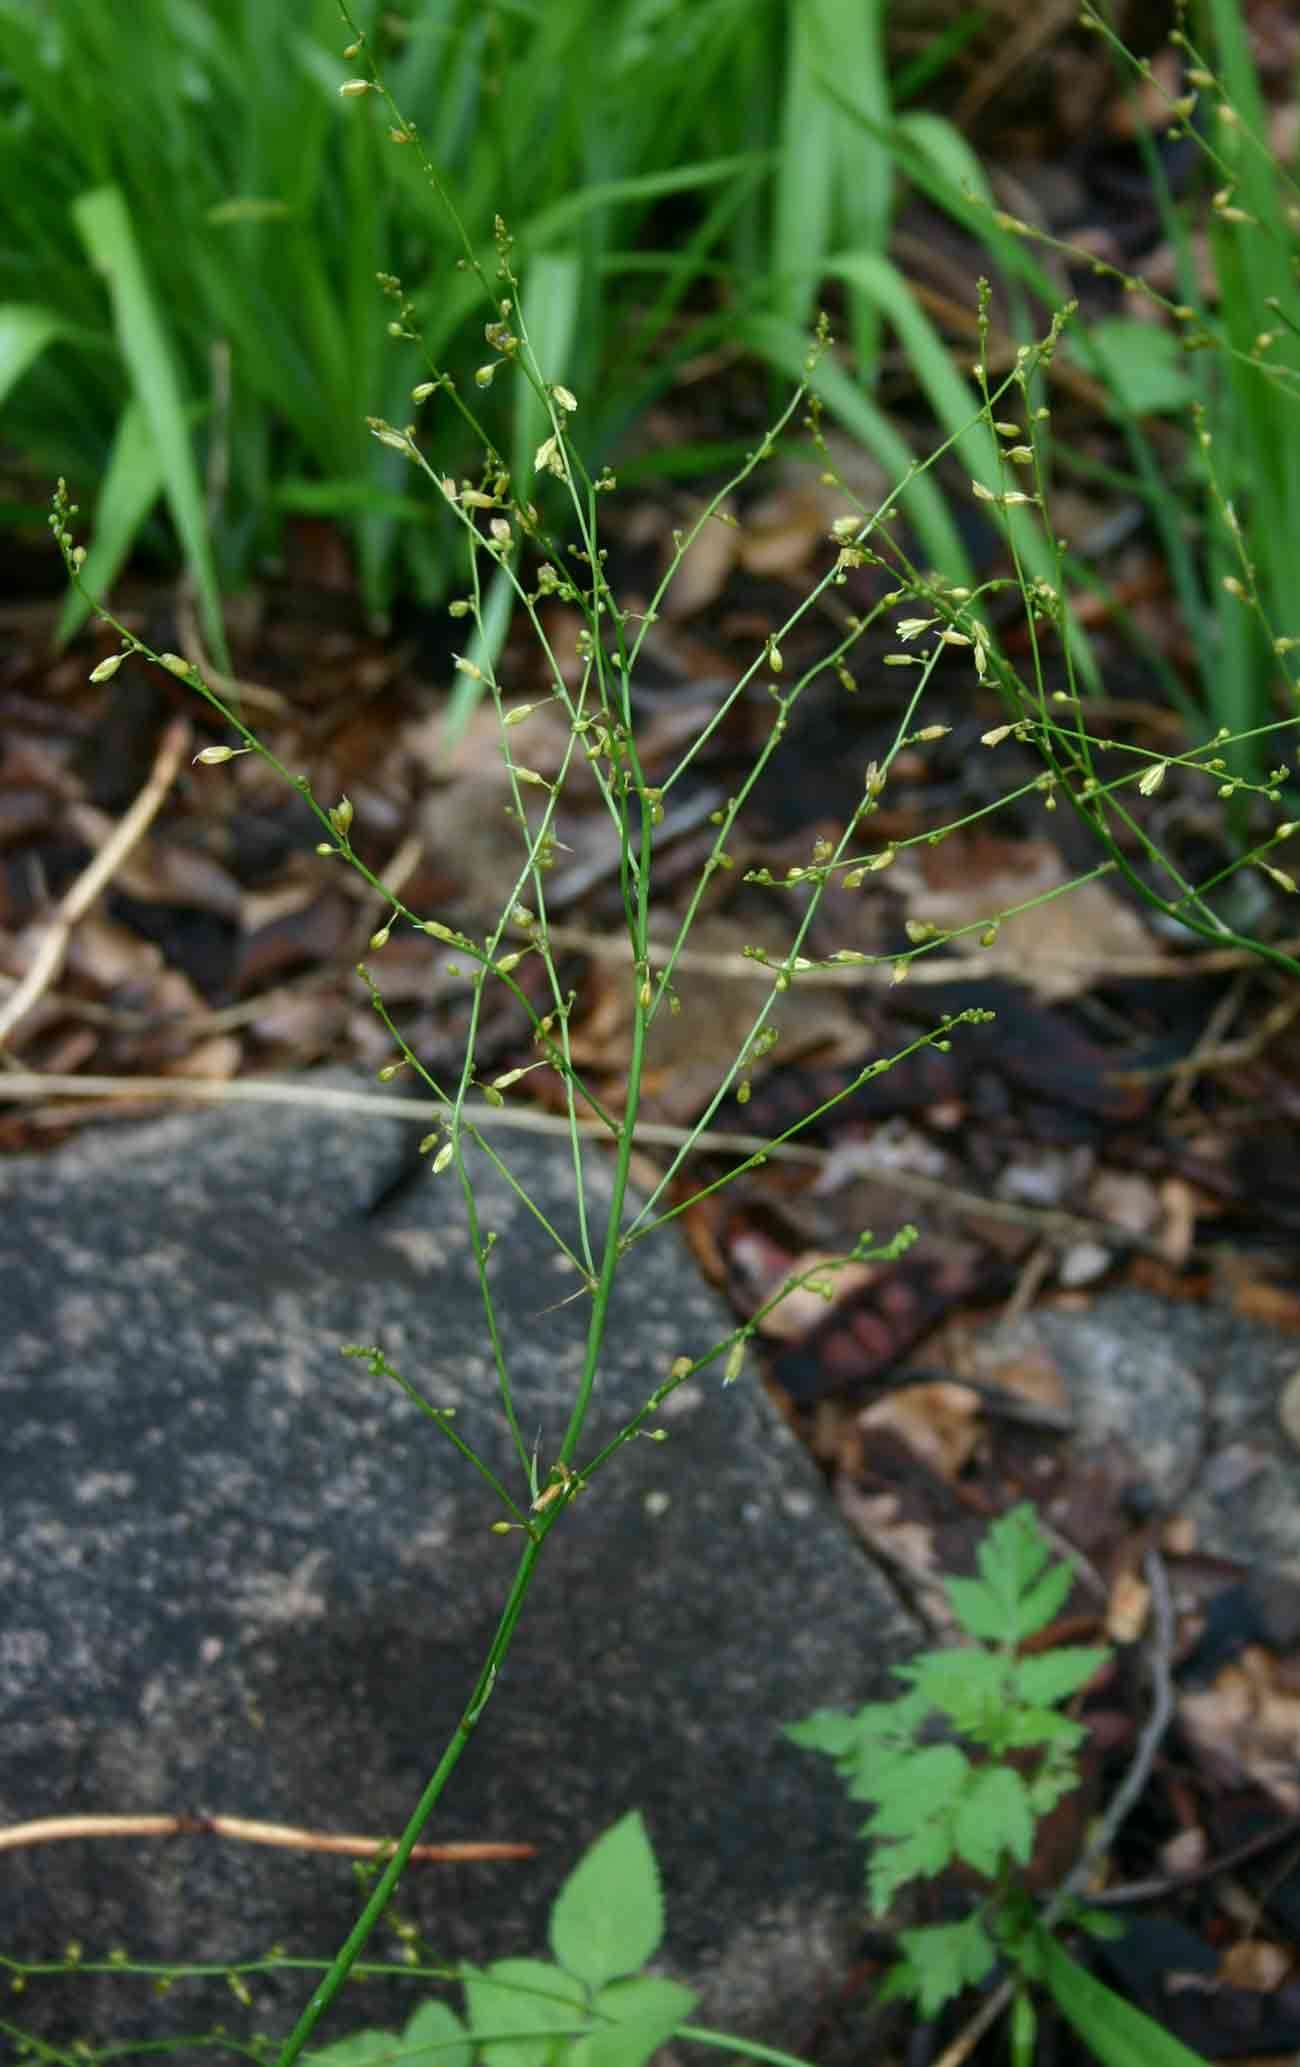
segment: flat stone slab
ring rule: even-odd
[[[1073,1443],[1082,1451],[1120,1438],[1133,1454],[1135,1476],[1145,1479],[1160,1506],[1192,1517],[1201,1549],[1250,1564],[1275,1577],[1300,1577],[1300,1451],[1279,1410],[1288,1384],[1300,1374],[1300,1341],[1218,1306],[1166,1300],[1125,1288],[1100,1294],[1081,1311],[1041,1309],[1007,1329],[992,1329],[982,1343],[981,1370],[994,1380],[1000,1363],[1045,1349],[1065,1378],[1076,1423]]]
[[[368,1210],[397,1161],[402,1124],[239,1103],[216,1112],[89,1131],[50,1157],[0,1163],[0,1379],[6,1435],[1,1468],[0,1817],[202,1810],[385,1837],[401,1830],[463,1708],[508,1586],[520,1539],[492,1535],[496,1498],[412,1401],[338,1347],[374,1341],[527,1503],[493,1368],[455,1174],[422,1175],[378,1215]],[[795,2041],[860,1901],[859,1811],[841,1798],[828,1766],[784,1742],[779,1726],[817,1706],[869,1699],[920,1637],[849,1538],[810,1464],[749,1374],[728,1390],[712,1373],[683,1387],[660,1416],[669,1442],[633,1441],[554,1529],[508,1665],[426,1837],[528,1840],[539,1848],[529,1863],[411,1868],[398,1901],[440,1959],[542,1952],[550,1897],[593,1837],[632,1807],[643,1809],[665,1875],[668,1967],[704,1991],[701,2015],[783,2044]],[[331,1957],[360,1902],[348,1862],[187,1837],[158,1842],[73,1841],[10,1853],[0,1885],[0,1947],[26,1958],[121,1945],[138,1958],[234,1960],[268,1949]],[[560,1443],[579,1365],[588,1305],[538,1222],[482,1155],[474,1167],[521,1431],[545,1465]],[[729,1321],[668,1229],[628,1252],[582,1458],[624,1423],[682,1353],[698,1353],[725,1335]],[[44,2036],[126,2040],[211,2026],[283,2034],[307,1992],[302,1975],[255,1980],[251,2014],[221,1984],[185,1984],[161,2001],[139,1980],[33,1981],[15,2009]],[[569,1150],[502,1132],[495,1139],[530,1198],[574,1238]],[[348,1995],[321,2035],[400,2020],[415,1998],[375,1983]],[[592,1150],[586,1165],[593,1208],[608,1196],[608,1165]],[[382,1926],[371,1951],[392,1958],[397,1942]]]

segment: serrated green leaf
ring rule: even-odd
[[[998,1592],[982,1580],[949,1576],[944,1581],[944,1589],[963,1630],[978,1641],[1001,1643],[1007,1641],[1008,1621],[1007,1605]]]
[[[1207,2067],[1204,2060],[1075,1962],[1048,1933],[1039,1931],[1039,1942],[1045,1983],[1062,2014],[1095,2055],[1102,2067]]]
[[[900,1763],[890,1778],[890,1785],[868,1827],[875,1836],[906,1836],[956,1804],[966,1786],[971,1767],[966,1755],[957,1745],[944,1744],[920,1748]]]
[[[916,1878],[934,1878],[946,1868],[953,1854],[949,1818],[936,1818],[932,1823],[916,1831],[908,1839],[878,1844],[869,1859],[867,1878],[870,1905],[873,1913],[880,1915],[887,1911],[897,1890]]]
[[[1028,1706],[1046,1708],[1063,1700],[1085,1684],[1106,1660],[1109,1654],[1104,1647],[1071,1646],[1052,1650],[1035,1656],[1017,1659],[1013,1666],[1014,1686],[1017,1698]]]
[[[930,1706],[948,1716],[959,1731],[970,1732],[977,1727],[991,1707],[1001,1708],[1005,1706],[1007,1671],[1005,1660],[993,1653],[973,1646],[925,1654],[909,1668],[916,1690]]]
[[[821,1709],[800,1720],[783,1726],[783,1734],[801,1748],[817,1751],[838,1760],[848,1757],[854,1752],[861,1733],[861,1725],[858,1716],[842,1710]]]
[[[996,1960],[996,1949],[977,1911],[956,1925],[934,1925],[901,1933],[900,1940],[910,1978],[906,1989],[916,2000],[921,2018],[931,2020],[943,2006],[966,1986],[978,1984],[990,1973]]]
[[[1073,1764],[1049,1762],[1035,1774],[1029,1783],[1030,1802],[1035,1817],[1040,1819],[1048,1815],[1061,1799],[1080,1785],[1080,1774]]]
[[[1065,1752],[1075,1749],[1088,1733],[1081,1724],[1053,1709],[1025,1708],[1014,1713],[1009,1719],[1003,1742],[1008,1749],[1019,1749],[1048,1744]]]
[[[550,2058],[553,2038],[585,2029],[588,2017],[586,1993],[572,1976],[547,1963],[527,1958],[501,1959],[485,1969],[465,1968],[464,1979],[467,2018],[478,2045],[478,2058],[488,2067],[539,2067],[539,2062]]]
[[[1015,1598],[1035,1582],[1050,1556],[1049,1548],[1038,1526],[1034,1510],[1028,1502],[1022,1502],[997,1519],[982,1538],[976,1560],[985,1579],[1005,1598]]]
[[[1022,1594],[1014,1606],[1011,1628],[1011,1642],[1020,1643],[1049,1624],[1064,1605],[1073,1584],[1073,1571],[1067,1563],[1057,1563],[1051,1567],[1035,1585]]]
[[[959,1857],[990,1879],[996,1874],[1006,1852],[1023,1865],[1031,1856],[1035,1820],[1025,1783],[1014,1767],[994,1765],[978,1770],[957,1808],[953,1822],[953,1838]]]
[[[664,1929],[662,1894],[657,1866],[641,1814],[633,1811],[595,1841],[561,1888],[549,1916],[549,1941],[557,1962],[594,1989],[643,1967],[658,1948]]]
[[[592,2007],[595,2029],[572,2049],[565,2067],[642,2067],[655,2051],[673,2037],[681,2023],[689,2017],[697,2001],[694,1991],[675,1981],[655,1976],[639,1975],[619,1980],[598,1992]],[[606,2026],[599,2023],[602,2017],[610,2020]]]

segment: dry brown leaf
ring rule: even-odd
[[[826,1318],[828,1314],[850,1294],[865,1289],[876,1275],[874,1265],[846,1260],[832,1252],[811,1252],[803,1253],[789,1265],[785,1275],[793,1278],[814,1270],[817,1274],[812,1282],[794,1286],[764,1318],[758,1328],[763,1336],[777,1341],[799,1341]],[[743,1263],[742,1250],[747,1238],[743,1233],[732,1245],[736,1260]]]
[[[1262,1993],[1274,1993],[1290,1973],[1293,1957],[1288,1949],[1271,1942],[1250,1938],[1236,1942],[1227,1948],[1220,1963],[1218,1978],[1226,1985]]]
[[[232,1034],[217,1034],[204,1039],[168,1066],[166,1074],[177,1077],[192,1077],[230,1081],[238,1074],[242,1060],[242,1045]]]
[[[1221,1671],[1211,1688],[1184,1694],[1179,1703],[1180,1722],[1187,1740],[1207,1769],[1235,1785],[1245,1778],[1253,1781],[1292,1814],[1300,1807],[1300,1695],[1286,1690],[1277,1681],[1276,1660],[1261,1646],[1247,1646],[1238,1659]]]
[[[1102,883],[1091,882],[1000,922],[997,937],[1000,973],[1023,983],[1045,1001],[1068,999],[1086,991],[1118,957],[1157,956],[1163,951],[1138,916]],[[909,917],[945,930],[995,922],[1001,912],[1061,888],[1072,879],[1057,848],[1048,841],[1012,842],[978,831],[970,836],[954,835],[934,848],[923,848],[901,858],[891,873],[891,886],[907,894]],[[981,935],[973,930],[951,943],[958,952],[979,956]]]
[[[720,597],[737,562],[740,550],[739,530],[725,520],[733,507],[728,499],[718,513],[705,522],[686,546],[659,609],[671,622],[692,616]],[[685,525],[680,528],[684,536],[690,526]]]
[[[739,563],[750,574],[773,577],[796,574],[820,547],[829,551],[830,528],[837,519],[855,514],[853,503],[842,491],[825,485],[805,472],[802,478],[783,483],[747,509],[740,536]]]
[[[66,965],[67,974],[108,993],[128,983],[151,989],[157,981],[163,966],[163,957],[159,949],[128,928],[118,924],[97,912],[91,912],[77,924],[70,939]]]
[[[1135,1573],[1121,1573],[1112,1586],[1107,1604],[1105,1623],[1106,1635],[1112,1643],[1126,1644],[1135,1642],[1145,1627],[1150,1604],[1150,1589]]]
[[[955,1481],[969,1463],[980,1434],[980,1397],[968,1387],[952,1381],[938,1381],[901,1388],[878,1400],[859,1415],[859,1425],[866,1436],[888,1430],[897,1435],[919,1458],[945,1479]]]

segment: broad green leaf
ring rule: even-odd
[[[1052,1709],[1026,1708],[1013,1712],[1008,1718],[1006,1732],[1003,1741],[1006,1749],[1027,1748],[1038,1745],[1052,1745],[1068,1751],[1077,1747],[1086,1734],[1084,1726]]]
[[[1001,1643],[1008,1640],[1008,1615],[1007,1604],[1000,1594],[982,1580],[960,1577],[949,1577],[944,1579],[944,1590],[963,1630],[972,1637],[982,1642]]]
[[[1006,1853],[1021,1864],[1027,1863],[1032,1851],[1035,1819],[1023,1778],[1013,1767],[994,1765],[979,1770],[956,1810],[952,1829],[957,1854],[977,1871],[990,1878],[996,1875]]]
[[[1104,2067],[1206,2067],[1204,2060],[1075,1962],[1049,1934],[1039,1930],[1039,1945],[1045,1982],[1059,2010]]]
[[[552,1952],[562,1967],[595,1989],[643,1967],[658,1949],[664,1930],[663,1901],[657,1866],[641,1814],[632,1811],[594,1842],[562,1887],[550,1912],[549,1937]]]
[[[1034,1656],[1015,1660],[1013,1671],[1015,1696],[1028,1705],[1047,1707],[1063,1700],[1085,1684],[1106,1660],[1109,1654],[1103,1647],[1063,1647]]]
[[[186,406],[167,329],[152,288],[123,193],[117,186],[103,186],[81,195],[73,206],[74,220],[92,263],[105,275],[113,311],[116,334],[134,394],[148,422],[162,469],[165,493],[196,583],[205,634],[214,658],[224,671],[229,669],[218,585],[201,489],[188,428]]]
[[[1052,1565],[1037,1583],[1022,1595],[1016,1606],[1013,1628],[1013,1640],[1018,1644],[1048,1625],[1064,1605],[1074,1582],[1074,1575],[1069,1565],[1063,1562]]]
[[[478,2057],[489,2067],[540,2067],[538,2063],[551,2057],[551,2044],[559,2035],[584,2030],[587,2023],[586,1993],[569,1976],[550,1964],[528,1958],[502,1959],[485,1969],[466,1968],[464,1976],[467,2018],[478,2045]]]
[[[402,2035],[402,2055],[397,2067],[472,2067],[473,2045],[461,2021],[446,2003],[430,2000],[416,2010],[406,2025]]]
[[[671,1979],[640,1975],[616,1981],[599,1991],[592,2006],[593,2032],[574,2046],[564,2067],[642,2067],[655,2051],[673,2036],[682,2022],[690,2016],[697,1999],[693,1990]]]
[[[10,303],[0,306],[0,401],[4,397],[65,326],[54,312],[42,307]]]

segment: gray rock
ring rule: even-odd
[[[1134,1480],[1147,1483],[1161,1508],[1183,1512],[1195,1520],[1202,1550],[1263,1567],[1277,1583],[1300,1572],[1300,1453],[1279,1418],[1280,1399],[1300,1360],[1295,1339],[1214,1305],[1164,1301],[1139,1290],[1104,1292],[1080,1312],[1041,1310],[1008,1329],[992,1329],[981,1346],[980,1371],[995,1380],[1000,1362],[1044,1346],[1067,1381],[1076,1424],[1075,1444],[1081,1452],[1120,1439],[1132,1454]]]
[[[52,1156],[0,1164],[3,1449],[0,1815],[6,1823],[46,1814],[203,1810],[383,1836],[402,1829],[461,1710],[511,1578],[520,1538],[492,1535],[496,1498],[408,1397],[339,1352],[340,1342],[376,1342],[520,1495],[523,1477],[501,1406],[454,1175],[426,1174],[379,1215],[367,1212],[397,1157],[401,1123],[330,1119],[291,1107],[239,1107],[86,1134]],[[918,1635],[845,1534],[812,1468],[749,1375],[728,1390],[713,1373],[682,1388],[660,1418],[672,1440],[630,1443],[552,1532],[507,1668],[426,1836],[531,1840],[531,1863],[410,1869],[398,1905],[445,1960],[544,1950],[549,1899],[591,1839],[631,1807],[643,1809],[665,1874],[668,1968],[703,1990],[702,2015],[780,2043],[799,2042],[819,1983],[859,1908],[858,1820],[823,1762],[793,1749],[779,1726],[818,1705],[869,1699]],[[236,1960],[278,1944],[299,1955],[331,1955],[359,1907],[350,1865],[193,1836],[159,1842],[71,1841],[9,1853],[0,1890],[0,1948],[27,1958],[123,1945],[138,1958]],[[540,1226],[482,1156],[475,1172],[522,1436],[546,1464],[560,1443],[580,1359],[587,1304]],[[638,1408],[680,1352],[697,1353],[724,1335],[728,1320],[668,1230],[627,1255],[582,1458]],[[50,2037],[139,2038],[227,2025],[282,2035],[307,1992],[303,1975],[257,1979],[249,2015],[220,1983],[187,1983],[159,2001],[144,1982],[89,1976],[30,1983],[21,2019]],[[516,1178],[571,1239],[575,1225],[567,1150],[500,1134]],[[379,1983],[346,1995],[322,2034],[400,2020],[413,1998]],[[587,1156],[592,1199],[607,1197],[608,1165]],[[391,1958],[396,1940],[382,1926],[371,1951]]]

